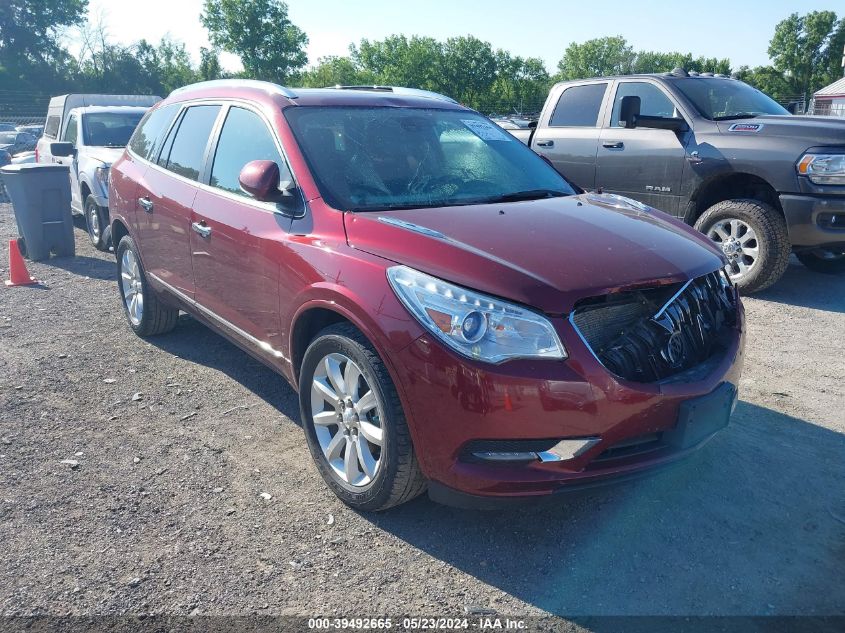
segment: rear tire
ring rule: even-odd
[[[744,295],[765,289],[780,279],[788,265],[791,248],[786,223],[781,213],[766,203],[751,199],[734,199],[718,203],[705,211],[695,223],[695,228],[709,237],[721,247],[729,261],[726,271]]]
[[[299,383],[301,415],[308,445],[319,472],[331,490],[347,505],[360,511],[381,511],[408,501],[425,491],[426,482],[417,461],[403,409],[394,385],[384,364],[370,342],[351,323],[332,325],[321,331],[308,348],[303,360]],[[347,468],[347,459],[353,460],[351,467]]]
[[[135,333],[143,337],[161,334],[171,331],[177,323],[179,310],[163,304],[149,285],[135,244],[131,237],[127,235],[120,240],[117,251],[118,287],[127,321]]]
[[[845,247],[830,249],[818,249],[796,252],[796,256],[804,266],[813,271],[825,274],[841,274],[845,273]]]

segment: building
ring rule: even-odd
[[[814,93],[812,109],[812,113],[816,115],[831,115],[845,117],[845,77],[824,88]]]

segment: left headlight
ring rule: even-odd
[[[801,159],[797,165],[797,170],[799,175],[807,176],[811,182],[816,184],[839,185],[845,185],[845,154],[805,154]]]
[[[395,266],[387,269],[387,276],[391,286],[402,303],[423,326],[441,341],[457,352],[469,358],[496,364],[518,358],[566,359],[566,352],[551,323],[543,316],[519,306],[452,284],[405,266]]]
[[[105,191],[108,191],[110,168],[110,166],[103,166],[95,168],[95,175],[98,181],[103,187]]]

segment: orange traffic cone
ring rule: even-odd
[[[20,252],[17,240],[13,239],[9,243],[9,255],[10,279],[5,281],[6,286],[10,287],[37,284],[41,282],[30,276],[23,258]]]

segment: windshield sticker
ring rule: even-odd
[[[465,120],[460,121],[477,136],[483,140],[488,141],[505,141],[509,140],[505,132],[504,132],[494,124],[479,120],[471,119]]]
[[[751,123],[734,123],[729,127],[729,131],[734,132],[758,132],[763,129],[763,124]]]

